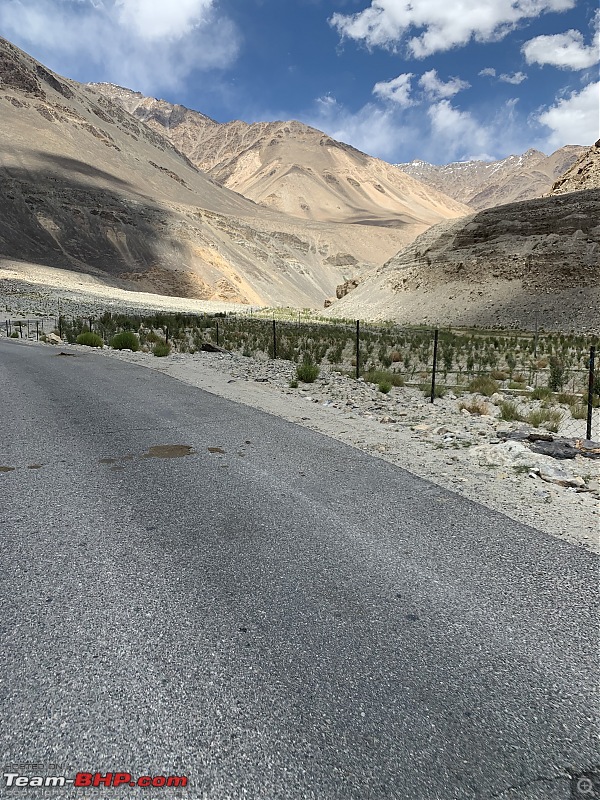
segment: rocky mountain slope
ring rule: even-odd
[[[440,166],[418,161],[395,165],[400,169],[423,183],[448,195],[476,210],[481,210],[498,205],[540,197],[549,192],[553,184],[588,148],[577,145],[566,145],[549,156],[533,148],[521,155],[513,155],[495,162],[476,161],[456,162]]]
[[[180,296],[268,305],[319,306],[346,279],[384,261],[434,221],[462,211],[437,213],[432,209],[427,221],[413,217],[391,219],[388,225],[335,223],[296,219],[257,204],[224,187],[199,170],[164,137],[93,88],[56,75],[4,39],[0,39],[0,264],[15,261],[91,274],[111,286]]]
[[[93,88],[114,101],[158,132],[165,136],[196,165],[221,184],[260,204],[306,220],[396,227],[400,224],[408,230],[419,231],[444,219],[453,218],[469,213],[470,209],[435,190],[428,188],[388,164],[332,139],[320,131],[296,121],[249,123],[239,121],[219,123],[195,111],[109,84],[92,84]]]
[[[577,160],[553,185],[550,194],[555,195],[592,188],[600,189],[600,139],[594,145],[583,153]]]
[[[556,196],[503,205],[476,213],[460,220],[434,226],[380,268],[373,270],[355,290],[332,305],[329,312],[334,316],[392,319],[408,324],[456,325],[489,327],[498,325],[533,328],[536,313],[540,326],[550,329],[600,333],[600,271],[598,267],[600,252],[600,189],[592,188]]]

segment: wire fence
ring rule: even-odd
[[[104,344],[109,344],[117,333],[131,331],[141,346],[161,355],[171,352],[195,352],[210,344],[225,350],[259,358],[281,359],[318,366],[326,365],[345,374],[378,384],[384,392],[388,384],[416,386],[434,402],[452,390],[455,394],[476,393],[499,405],[502,419],[522,422],[570,437],[586,439],[600,438],[600,370],[597,366],[596,349],[599,337],[571,333],[521,332],[503,330],[410,328],[389,324],[365,324],[359,320],[342,322],[293,319],[286,320],[228,313],[202,315],[157,313],[143,316],[107,312],[99,316],[61,317],[54,319],[5,320],[2,335],[39,340],[51,332],[72,343],[83,333],[95,333]]]

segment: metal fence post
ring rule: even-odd
[[[360,352],[359,348],[360,344],[360,320],[356,320],[356,378],[358,379],[360,375]]]
[[[277,350],[276,329],[276,321],[274,318],[272,322],[273,332],[273,359],[277,359]]]
[[[215,321],[216,333],[216,342],[217,348],[219,345],[219,326],[218,321]]]
[[[430,398],[432,405],[434,402],[435,394],[436,372],[437,362],[438,340],[439,333],[438,329],[435,329],[434,336],[433,364],[432,374],[431,389],[431,398]]]
[[[590,350],[589,367],[588,394],[587,415],[586,438],[587,440],[591,440],[592,436],[592,422],[593,406],[594,384],[595,362],[595,346],[591,346]]]
[[[36,341],[39,341],[39,323],[37,319],[36,322]]]

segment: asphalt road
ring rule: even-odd
[[[147,370],[89,352],[64,357],[56,348],[0,341],[0,469],[0,473],[1,709],[0,752],[4,770],[27,762],[44,766],[21,775],[126,772],[134,776],[188,775],[188,789],[7,787],[0,777],[0,796],[19,798],[132,798],[376,800],[570,799],[572,776],[598,766],[598,557],[515,522],[382,461],[310,431]],[[158,446],[193,448],[181,457],[149,457]]]

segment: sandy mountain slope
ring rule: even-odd
[[[431,228],[380,268],[372,271],[356,289],[331,307],[328,312],[333,316],[393,319],[408,324],[422,324],[532,327],[537,311],[540,327],[600,333],[598,310],[600,303],[600,224],[600,189],[589,189],[557,196],[504,205],[479,212],[455,222],[443,223]]]
[[[580,157],[553,185],[550,194],[555,195],[592,188],[600,189],[600,139],[594,145],[583,153]]]
[[[481,210],[498,205],[540,197],[549,192],[554,181],[566,171],[588,148],[577,145],[566,145],[549,156],[533,148],[521,155],[512,155],[496,162],[473,161],[452,163],[440,166],[418,161],[395,165],[400,169],[420,181],[452,197],[476,210]]]
[[[197,112],[108,84],[91,84],[98,90],[171,140],[176,147],[221,184],[263,205],[306,220],[367,224],[388,227],[405,226],[423,229],[444,219],[455,218],[469,213],[470,209],[435,190],[425,187],[388,164],[332,139],[320,131],[296,121],[259,123],[231,122],[221,124]]]
[[[277,304],[319,308],[340,282],[384,261],[427,226],[395,219],[395,227],[301,221],[262,207],[225,188],[200,171],[166,139],[91,88],[58,76],[0,37],[0,259],[68,269],[93,275],[116,287],[191,297],[266,305]]]

